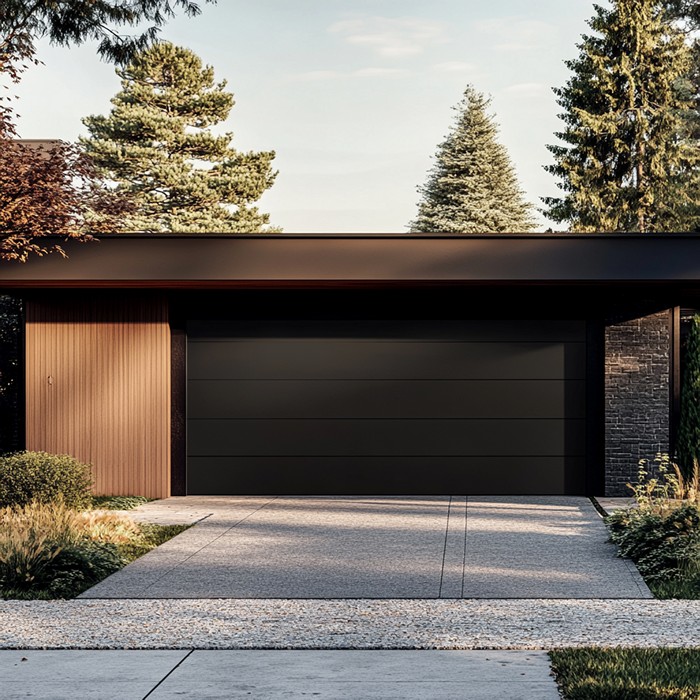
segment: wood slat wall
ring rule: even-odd
[[[26,449],[68,454],[93,465],[96,494],[142,495],[157,498],[170,496],[170,336],[167,301],[157,297],[135,300],[63,300],[54,302],[28,301],[26,305]]]

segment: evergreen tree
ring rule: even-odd
[[[90,39],[98,41],[97,53],[104,58],[124,63],[137,51],[145,48],[156,40],[159,31],[168,18],[174,17],[178,9],[183,10],[186,15],[192,17],[200,13],[200,5],[192,0],[31,0],[2,0],[0,11],[0,68],[5,55],[18,53],[33,56],[35,52],[35,42],[41,38],[48,38],[51,44],[65,46],[79,45]],[[120,29],[136,27],[142,30],[140,34],[132,36],[121,34]]]
[[[498,128],[492,116],[486,113],[491,101],[468,85],[461,103],[455,109],[458,114],[453,128],[437,149],[434,166],[429,173],[426,184],[418,189],[422,197],[416,218],[409,224],[410,233],[477,233],[528,232],[535,226],[531,216],[532,206],[525,201],[507,151],[497,140]]]
[[[684,368],[681,395],[681,413],[679,431],[676,449],[679,465],[685,475],[691,475],[695,459],[700,460],[700,315],[696,314],[692,320],[686,344]]]
[[[697,35],[700,28],[700,2],[696,0],[667,0],[666,4],[671,20],[685,33],[687,42],[690,48],[690,68],[681,84],[682,94],[690,103],[690,109],[684,112],[685,127],[684,131],[685,137],[696,149],[700,143],[700,40]]]
[[[588,23],[595,34],[582,36],[579,57],[567,63],[573,74],[564,88],[553,90],[565,112],[561,115],[566,127],[557,137],[567,145],[548,145],[556,163],[545,168],[557,177],[565,196],[543,198],[547,216],[558,223],[567,222],[573,232],[622,231],[655,232],[692,229],[697,225],[696,206],[700,193],[700,184],[696,173],[697,149],[689,142],[685,117],[691,104],[683,92],[683,80],[690,68],[690,55],[682,33],[670,20],[661,0],[613,0],[611,9],[596,7],[596,14]]]
[[[251,205],[272,185],[277,173],[270,168],[275,152],[239,153],[231,148],[232,134],[214,135],[209,128],[227,119],[234,103],[232,94],[225,91],[225,82],[215,83],[213,69],[203,64],[191,50],[166,43],[160,43],[137,54],[126,67],[117,69],[123,89],[112,99],[113,108],[108,116],[91,116],[83,119],[91,137],[80,139],[86,151],[106,179],[116,183],[117,191],[128,193],[136,212],[124,222],[127,231],[198,233],[206,232],[247,233],[278,230],[265,227],[270,218]]]

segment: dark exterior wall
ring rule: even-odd
[[[653,459],[657,452],[669,452],[670,366],[670,341],[669,312],[665,311],[650,316],[608,325],[605,332],[605,489],[608,496],[631,496],[627,483],[636,481],[639,459]]]
[[[0,296],[0,453],[21,450],[24,444],[23,415],[24,398],[23,393],[23,366],[22,353],[23,339],[22,306],[21,300],[7,296]]]

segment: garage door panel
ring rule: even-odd
[[[583,494],[586,488],[583,479],[584,463],[583,457],[390,457],[357,459],[350,457],[192,457],[188,474],[188,493],[199,495],[238,494],[245,495],[285,494],[292,495],[355,495],[359,494],[432,495],[465,494],[538,495]]]
[[[188,326],[188,336],[203,340],[228,340],[232,338],[246,338],[276,340],[296,338],[304,339],[367,340],[397,339],[402,340],[437,340],[487,342],[541,341],[554,342],[586,342],[586,325],[584,321],[570,320],[487,320],[469,321],[448,319],[442,320],[348,320],[321,319],[315,320],[241,320],[233,321],[189,321]]]
[[[420,380],[438,379],[560,379],[565,376],[570,379],[585,379],[585,343],[506,343],[416,342],[412,341],[378,342],[317,340],[240,341],[191,342],[188,351],[188,375],[191,380],[212,379],[262,379],[267,380],[314,379],[346,379],[351,380],[392,379]]]
[[[578,321],[480,321],[264,320],[188,323],[188,493],[393,494],[580,494],[585,493],[586,323]]]
[[[584,420],[440,420],[190,420],[188,433],[189,453],[193,456],[212,456],[223,455],[278,456],[295,455],[398,456],[521,455],[544,456],[581,455],[584,450]]]
[[[432,380],[416,381],[384,380],[200,380],[190,382],[188,394],[188,414],[191,419],[266,419],[393,418],[514,418],[584,419],[585,407],[585,381],[529,380]]]

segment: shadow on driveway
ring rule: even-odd
[[[142,517],[158,520],[164,510],[176,510],[184,521],[208,515],[198,524],[84,593],[81,598],[258,598],[307,599],[372,598],[392,599],[481,598],[652,598],[632,563],[617,558],[615,546],[607,542],[607,530],[588,498],[571,497],[394,497],[176,497],[141,507]]]

